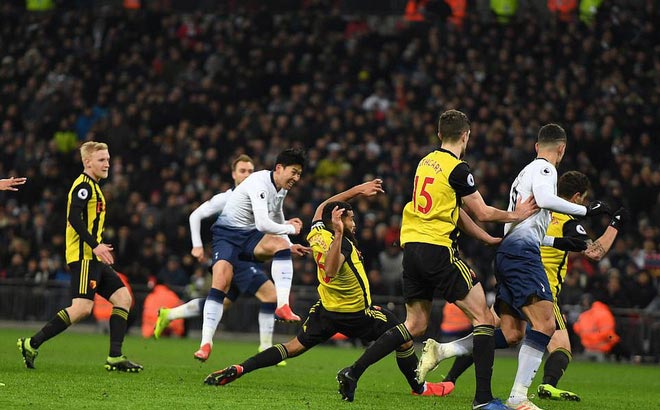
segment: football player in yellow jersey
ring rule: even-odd
[[[477,386],[472,408],[486,410],[507,409],[499,400],[492,397],[491,380],[494,352],[494,318],[486,303],[485,294],[473,271],[459,258],[456,242],[460,228],[486,243],[495,244],[499,242],[479,228],[461,208],[462,205],[480,221],[510,222],[523,220],[538,210],[532,198],[522,203],[518,201],[515,211],[508,212],[486,205],[476,186],[468,164],[461,160],[465,153],[470,133],[470,122],[465,114],[456,110],[448,110],[439,117],[438,131],[441,147],[425,156],[419,163],[414,178],[414,188],[410,202],[404,207],[401,234],[401,243],[404,248],[403,269],[403,293],[406,303],[406,321],[385,333],[350,367],[345,377],[357,380],[369,366],[404,344],[425,333],[429,320],[433,296],[436,291],[445,299],[459,306],[470,318],[474,326],[474,349]],[[420,358],[418,369],[418,381],[423,381],[425,374],[419,373],[422,362]]]
[[[273,366],[283,360],[300,355],[318,344],[325,342],[338,332],[350,337],[360,338],[365,341],[372,341],[401,322],[388,310],[372,306],[368,279],[354,237],[356,227],[352,208],[346,201],[357,196],[372,196],[383,192],[380,178],[357,186],[334,196],[320,204],[316,211],[311,231],[307,238],[310,243],[317,266],[318,288],[320,299],[311,309],[297,336],[286,343],[275,345],[237,365],[233,365],[208,375],[205,380],[206,384],[220,386],[230,383],[247,373],[263,367]],[[415,377],[417,358],[411,342],[403,344],[397,350],[397,363],[412,389],[412,394],[425,396],[442,395],[443,391],[437,389],[437,383],[418,383]],[[343,395],[344,400],[353,401],[353,394],[349,396]],[[351,382],[338,379],[341,384]]]
[[[27,368],[33,369],[40,345],[64,331],[71,325],[89,316],[93,307],[95,294],[99,294],[112,303],[113,307],[110,319],[110,349],[105,368],[110,371],[138,372],[142,370],[142,366],[127,359],[122,353],[122,347],[127,328],[127,320],[132,301],[130,293],[114,270],[110,267],[114,262],[111,245],[102,243],[106,209],[106,202],[99,185],[100,180],[108,177],[110,158],[108,147],[105,143],[89,141],[81,145],[80,152],[84,167],[83,172],[73,183],[68,196],[67,211],[66,246],[66,259],[71,275],[72,301],[69,307],[61,310],[38,332],[29,338],[20,338],[17,343]]]
[[[538,387],[538,394],[540,398],[579,401],[579,396],[572,392],[557,388],[558,381],[563,375],[572,357],[569,337],[564,318],[558,306],[558,297],[560,293],[562,284],[567,274],[567,266],[568,252],[560,250],[555,247],[541,246],[541,252],[542,260],[547,274],[553,295],[554,303],[554,313],[557,327],[547,347],[549,354],[545,363],[542,383]],[[553,212],[546,236],[555,238],[554,242],[556,247],[558,241],[574,239],[583,240],[589,240],[587,233],[579,220],[567,215]],[[570,171],[563,174],[558,181],[558,196],[578,204],[586,204],[590,186],[587,176],[577,171]],[[589,244],[584,253],[590,259],[598,261],[608,252],[627,216],[627,212],[623,207],[613,214],[610,224],[602,235],[595,241]]]
[[[559,380],[563,375],[572,357],[569,337],[564,318],[557,304],[562,284],[567,274],[568,251],[563,249],[576,248],[587,248],[582,252],[590,259],[598,261],[608,252],[627,216],[627,212],[623,207],[614,213],[609,226],[596,241],[591,242],[581,221],[565,214],[553,212],[551,221],[546,232],[546,239],[553,242],[553,247],[541,246],[542,261],[550,284],[554,302],[554,315],[556,323],[556,329],[547,347],[549,354],[545,363],[542,384],[538,386],[539,397],[557,400],[580,401],[579,396],[572,392],[556,388]],[[557,194],[562,198],[577,204],[586,204],[590,188],[590,183],[586,175],[576,171],[565,172],[557,181]],[[452,391],[458,377],[472,364],[471,356],[462,356],[457,358],[442,383],[446,383],[445,391]],[[524,335],[522,331],[505,335],[498,328],[495,333],[496,348],[504,348],[518,344]]]

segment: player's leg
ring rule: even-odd
[[[553,302],[549,300],[543,300],[536,296],[531,296],[531,303],[522,307],[522,311],[531,324],[531,329],[528,330],[519,352],[518,361],[518,367],[513,386],[507,404],[511,407],[516,408],[522,405],[532,408],[536,407],[529,400],[527,394],[534,377],[540,366],[545,351],[552,335],[555,329],[555,324],[553,312]]]
[[[498,399],[493,398],[491,387],[492,372],[494,360],[495,340],[494,336],[495,330],[494,326],[495,320],[491,311],[487,305],[484,291],[480,283],[476,283],[463,299],[456,300],[455,302],[471,320],[473,325],[473,339],[471,345],[466,342],[456,344],[458,354],[462,348],[471,347],[475,368],[476,389],[472,408],[479,409],[494,409],[504,407]]]
[[[98,270],[96,265],[91,264],[89,260],[80,262],[76,262],[69,265],[71,273],[71,285],[72,301],[70,306],[61,310],[36,333],[32,337],[19,339],[17,345],[23,357],[26,367],[30,369],[34,369],[34,362],[38,354],[38,349],[43,343],[64,331],[73,324],[85,318],[91,314],[93,306],[93,300],[95,293],[95,289],[89,284],[98,282]]]
[[[277,319],[287,322],[300,322],[300,317],[292,312],[289,302],[293,273],[293,265],[291,257],[290,242],[286,239],[280,236],[272,235],[264,235],[255,245],[252,252],[256,259],[262,261],[267,260],[272,258],[271,273],[276,290],[277,300],[277,307],[275,315]]]
[[[109,322],[110,330],[110,343],[109,354],[106,361],[105,368],[109,371],[140,372],[143,368],[142,366],[129,360],[123,355],[122,350],[123,343],[127,329],[127,321],[130,309],[133,301],[130,292],[113,269],[106,265],[101,265],[100,270],[100,281],[98,285],[98,294],[108,300],[113,306]]]
[[[337,330],[323,315],[324,311],[319,300],[310,310],[304,326],[300,330],[298,336],[283,344],[277,344],[251,357],[238,365],[233,365],[208,375],[205,380],[206,384],[219,386],[229,383],[249,372],[266,367],[273,366],[290,357],[298,356],[316,345],[329,339]]]
[[[539,385],[537,390],[540,398],[546,398],[558,400],[580,401],[580,397],[575,393],[557,388],[557,384],[567,368],[572,358],[569,336],[563,316],[556,303],[554,304],[554,313],[557,327],[548,345],[547,349],[550,353],[545,362],[542,384]]]
[[[387,330],[350,366],[340,370],[337,376],[340,386],[340,392],[344,400],[352,401],[354,392],[357,387],[357,382],[367,368],[392,352],[411,342],[413,338],[412,332],[417,332],[415,335],[425,332],[430,314],[431,306],[431,300],[415,300],[406,303],[406,322],[397,325]]]
[[[163,307],[159,309],[156,323],[154,329],[154,338],[158,339],[163,332],[169,325],[171,321],[179,319],[186,319],[201,316],[206,299],[204,298],[196,298],[173,308],[165,308]]]
[[[272,281],[268,279],[258,265],[253,272],[250,286],[246,293],[250,294],[254,294],[257,299],[261,301],[258,319],[260,339],[259,352],[264,351],[272,346],[275,320],[275,313],[277,296],[275,287]],[[286,366],[286,361],[282,361],[277,364],[279,366]],[[255,292],[253,289],[257,289]]]
[[[213,275],[212,282],[212,286],[206,299],[203,310],[203,317],[202,336],[199,349],[194,354],[195,359],[203,362],[207,360],[211,353],[213,342],[213,338],[224,311],[224,300],[229,289],[233,276],[233,266],[228,260],[220,259],[214,262],[212,269]]]

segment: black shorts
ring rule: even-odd
[[[402,323],[393,313],[386,309],[378,307],[371,307],[360,312],[348,313],[332,312],[325,309],[319,300],[311,307],[307,318],[301,327],[297,337],[300,343],[308,349],[326,341],[337,333],[341,333],[348,337],[358,338],[365,342],[374,341],[388,330]]]
[[[403,259],[403,294],[406,302],[413,300],[432,300],[436,288],[445,300],[452,303],[465,297],[473,286],[477,283],[476,276],[470,267],[464,262],[449,247],[424,243],[405,243]]]
[[[96,293],[108,300],[111,295],[117,290],[125,286],[113,268],[100,262],[91,260],[84,260],[67,264],[71,273],[71,292],[72,298],[82,298],[93,300]]]

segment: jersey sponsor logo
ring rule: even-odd
[[[475,184],[474,178],[472,174],[468,174],[467,179],[467,184],[470,186],[474,186]]]
[[[584,235],[586,235],[587,234],[585,228],[581,225],[577,225],[576,227],[576,231],[581,234]]]
[[[88,190],[84,188],[83,188],[78,191],[77,195],[81,200],[85,200],[88,198],[89,194]]]
[[[266,198],[266,192],[264,191],[260,192],[259,195],[260,199],[265,200]]]
[[[99,201],[98,203],[97,201],[97,206],[96,213],[98,214],[103,212],[105,208],[104,203]]]
[[[551,168],[549,167],[544,167],[543,169],[542,167],[541,173],[542,175],[547,176],[551,174]]]

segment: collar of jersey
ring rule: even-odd
[[[452,152],[441,147],[438,150],[442,152],[448,153],[449,154],[455,158],[458,159],[458,157]]]
[[[277,192],[278,190],[276,183],[275,183],[273,175],[274,175],[274,171],[270,171],[270,179],[274,186]]]
[[[87,173],[83,171],[83,173],[82,174],[88,177],[88,179],[89,177],[91,181],[95,183],[98,183],[98,181],[97,181],[88,174]]]
[[[542,157],[537,157],[534,159],[538,159],[543,160],[549,163],[550,162],[546,159]]]

